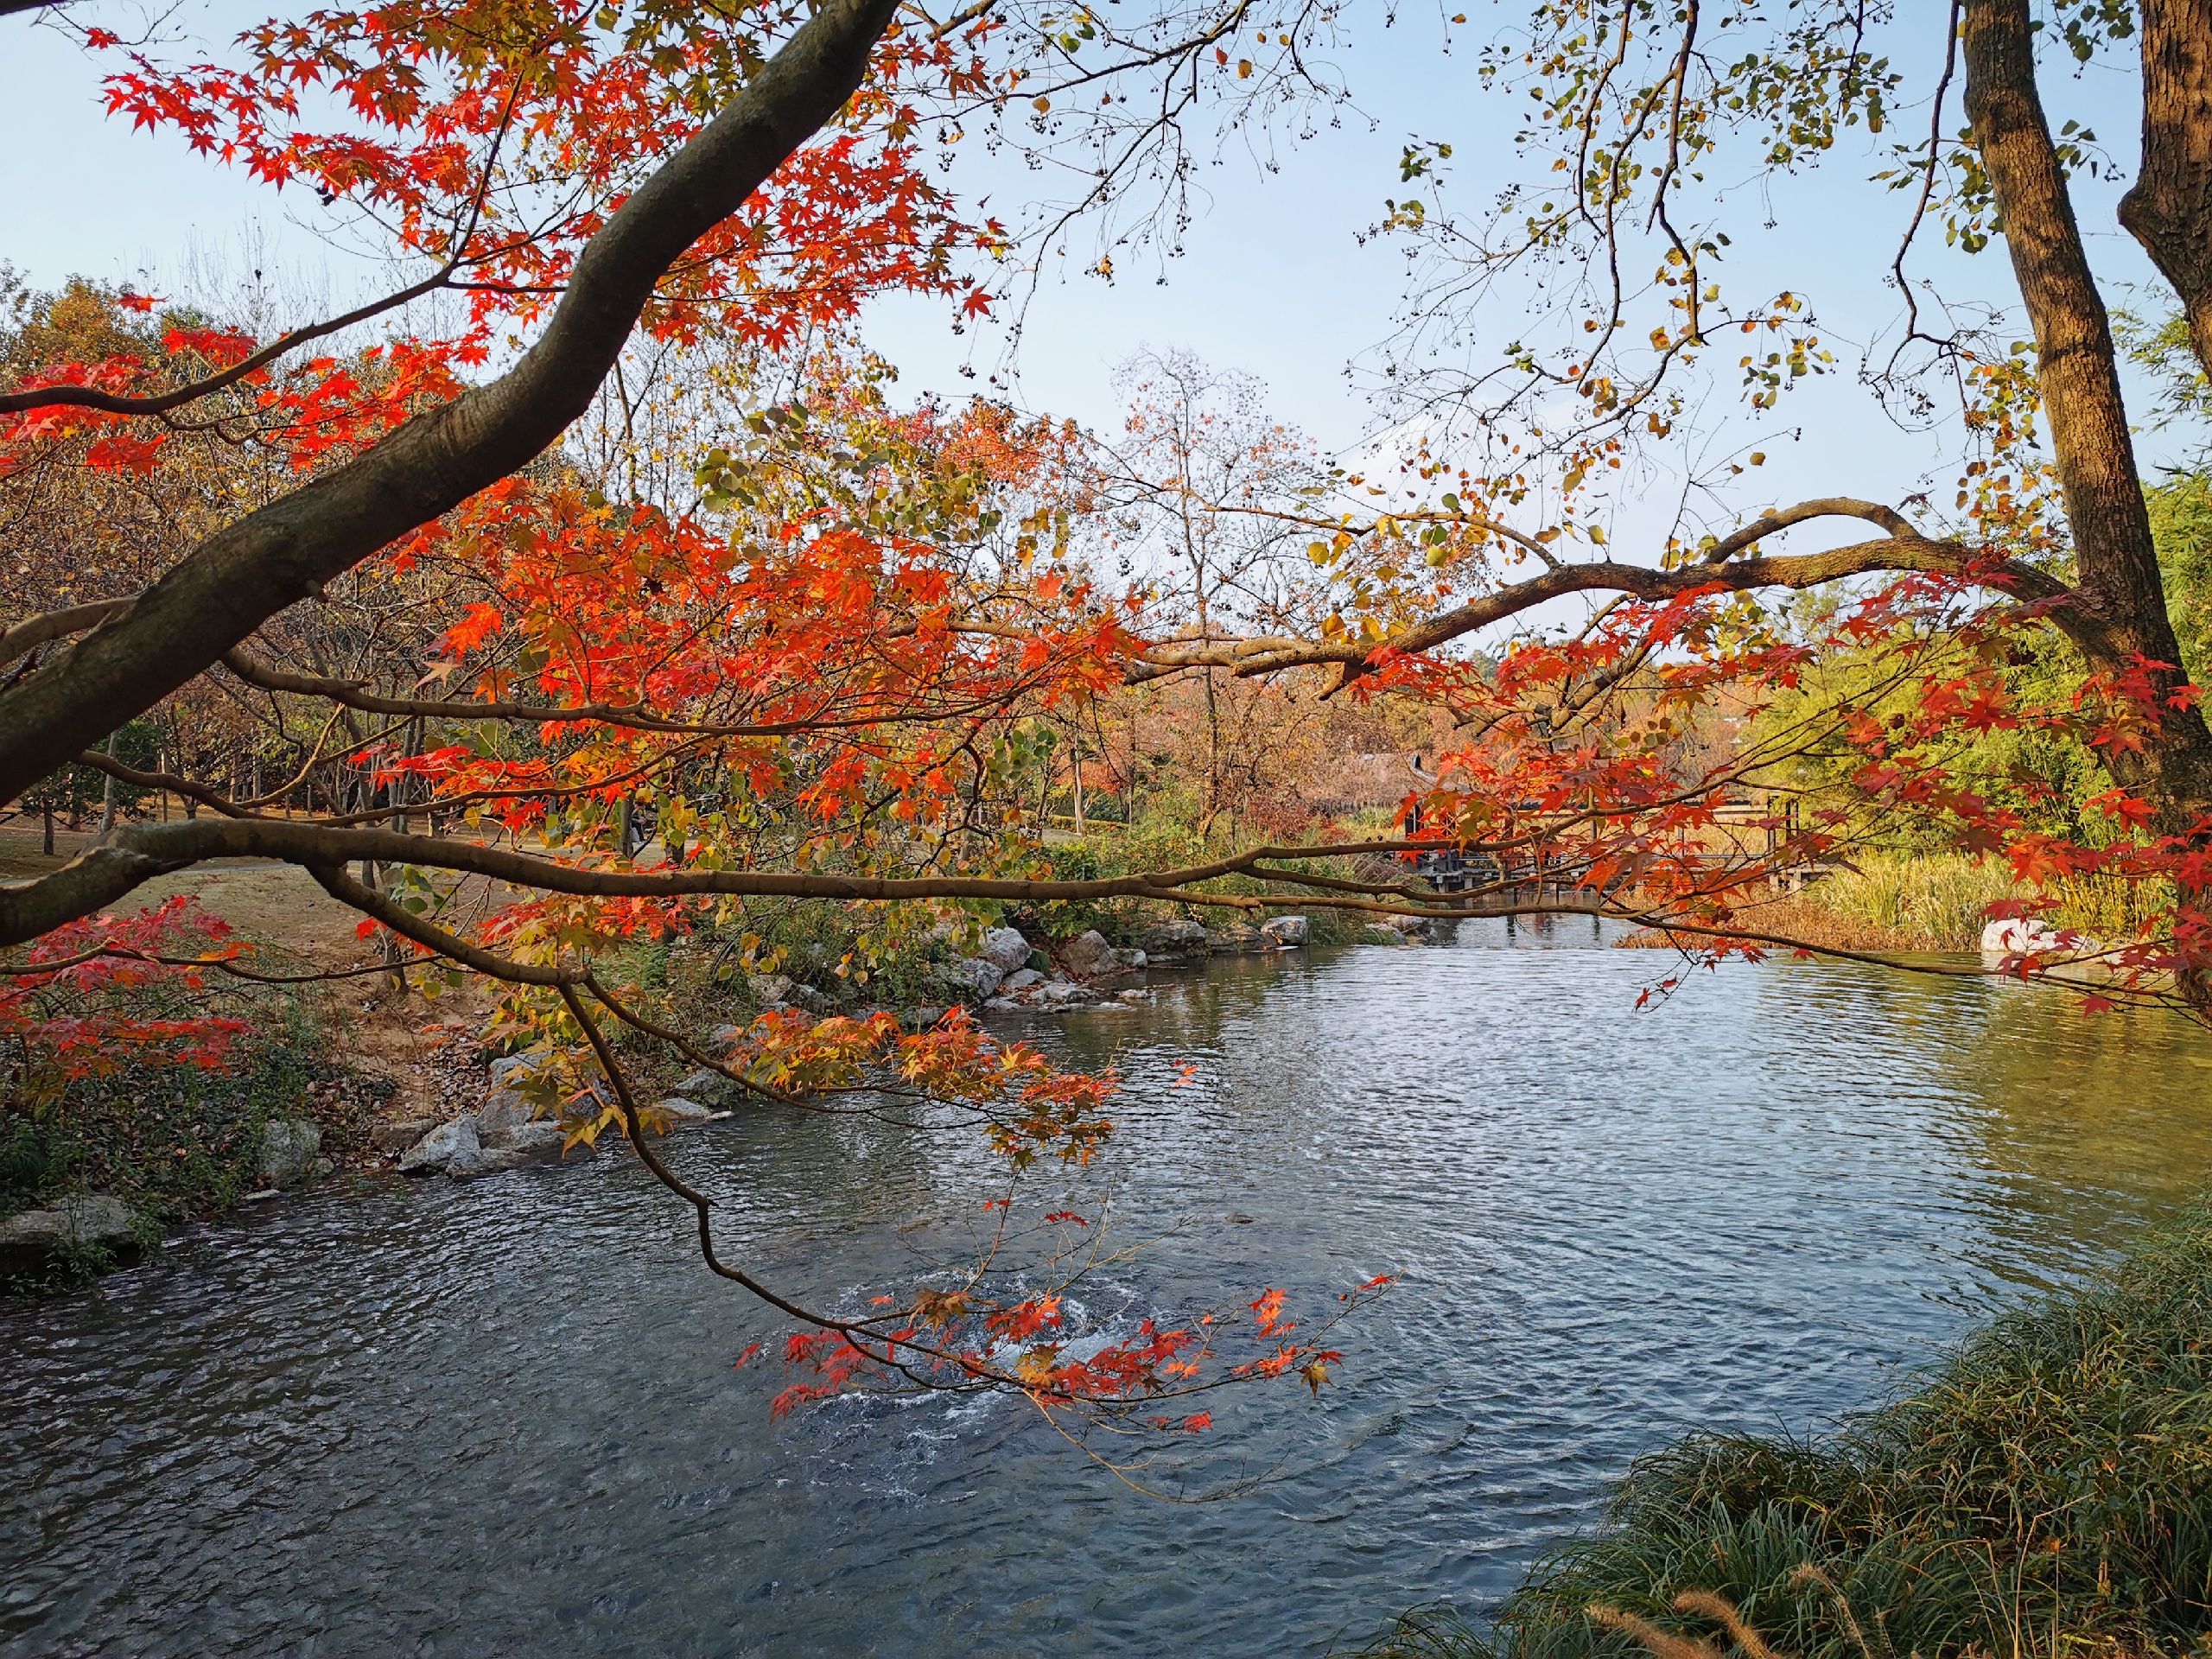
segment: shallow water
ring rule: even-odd
[[[1128,1241],[1180,1223],[1083,1293],[1108,1325],[1280,1284],[1308,1306],[1376,1272],[1403,1282],[1339,1332],[1347,1362],[1317,1402],[1289,1382],[1221,1407],[1192,1463],[1142,1477],[1211,1491],[1241,1473],[1270,1479],[1218,1502],[1166,1503],[1117,1482],[1014,1402],[854,1401],[772,1421],[776,1373],[731,1361],[779,1324],[697,1265],[682,1212],[626,1159],[364,1195],[330,1192],[184,1240],[92,1293],[0,1315],[0,1654],[1312,1654],[1415,1601],[1494,1599],[1542,1546],[1585,1524],[1630,1458],[1690,1426],[1809,1427],[1867,1404],[1984,1313],[2092,1263],[2212,1173],[2212,1042],[2167,1015],[2084,1019],[2030,991],[1802,963],[1727,968],[1637,1011],[1661,955],[1594,948],[1583,925],[1545,934],[1469,923],[1454,947],[1289,955],[1167,979],[1151,1009],[1069,1018],[1048,1038],[1076,1061],[1119,1060],[1129,1079],[1110,1176]],[[817,1304],[855,1305],[993,1190],[972,1138],[912,1137],[874,1123],[772,1112],[671,1141],[687,1170],[722,1193],[724,1253]]]

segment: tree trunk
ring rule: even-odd
[[[2212,734],[2195,708],[2173,708],[2170,698],[2186,681],[2168,613],[2120,384],[2107,315],[2090,270],[2036,83],[2029,0],[1967,0],[1961,29],[1967,112],[2002,219],[2003,233],[2037,347],[2039,383],[2077,565],[2076,601],[2053,615],[2101,671],[2121,674],[2151,663],[2150,741],[2139,753],[2114,748],[2108,764],[2117,781],[2150,794],[2170,831],[2192,824],[2212,803]]]
[[[2140,39],[2143,71],[2143,159],[2137,180],[2120,204],[2120,221],[2141,244],[2181,298],[2193,346],[2201,363],[2212,366],[2212,0],[2146,0],[2141,8]]]
[[[95,840],[95,845],[104,844],[115,827],[115,779],[112,774],[104,774],[103,785],[102,810]],[[115,756],[118,734],[111,733],[105,746],[105,752],[111,760]]]

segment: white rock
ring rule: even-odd
[[[957,967],[964,984],[972,985],[974,995],[979,999],[988,999],[999,992],[1003,976],[997,963],[988,957],[965,958]]]
[[[1002,992],[1008,995],[1019,994],[1045,982],[1046,976],[1034,969],[1022,968],[1007,977],[1001,988]]]
[[[1310,938],[1310,925],[1308,918],[1303,915],[1286,915],[1274,918],[1262,925],[1260,930],[1263,936],[1281,947],[1297,947],[1307,944]]]
[[[1980,948],[1984,954],[1999,956],[2013,954],[2047,953],[2059,948],[2057,933],[2038,919],[2023,918],[1993,920],[1986,924],[1980,937]]]
[[[1000,927],[985,931],[980,944],[980,955],[998,968],[1003,976],[1026,966],[1033,950],[1030,942],[1017,930],[1010,927]]]

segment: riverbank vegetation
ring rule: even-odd
[[[1745,1432],[1696,1434],[1641,1461],[1630,1471],[1598,1533],[1555,1550],[1479,1627],[1446,1611],[1411,1614],[1359,1652],[1369,1659],[1624,1659],[1643,1645],[1592,1608],[1625,1611],[1661,1632],[1729,1646],[1729,1634],[1709,1613],[1680,1606],[1679,1598],[1721,1598],[1777,1651],[1813,1659],[1887,1659],[1896,1655],[2176,1654],[2200,1650],[2212,1623],[2212,1211],[2202,1202],[2146,1232],[2117,1266],[2082,1287],[2057,1292],[1998,1319],[1896,1398],[1831,1433],[1801,1439]]]

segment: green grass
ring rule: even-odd
[[[1834,1436],[1816,1440],[1737,1434],[1698,1434],[1636,1465],[1602,1529],[1541,1560],[1485,1629],[1439,1611],[1408,1614],[1358,1651],[1377,1659],[1632,1659],[1645,1649],[1586,1616],[1593,1604],[1627,1611],[1671,1633],[1714,1638],[1717,1624],[1674,1607],[1684,1591],[1719,1594],[1779,1651],[1808,1659],[1890,1659],[1893,1656],[2202,1653],[2212,1648],[2212,1217],[2202,1202],[2152,1233],[2101,1283],[2049,1297],[1999,1319],[1966,1343],[1917,1387]]]
[[[1841,869],[1809,887],[1805,896],[1810,903],[1849,923],[1892,931],[1925,939],[1932,948],[1952,950],[1975,950],[1986,918],[1986,907],[1994,901],[2020,897],[2001,865],[1940,854],[1863,854],[1853,859],[1856,868]]]
[[[1853,868],[1839,870],[1806,889],[1806,901],[1846,923],[1908,935],[1930,949],[1967,952],[1977,949],[1990,903],[2033,897],[2032,890],[2014,886],[2003,863],[1936,852],[1867,852],[1853,855]],[[2058,904],[2048,919],[2099,938],[2133,938],[2142,922],[2171,906],[2171,893],[2159,887],[2082,875],[2057,883],[2050,894]]]

